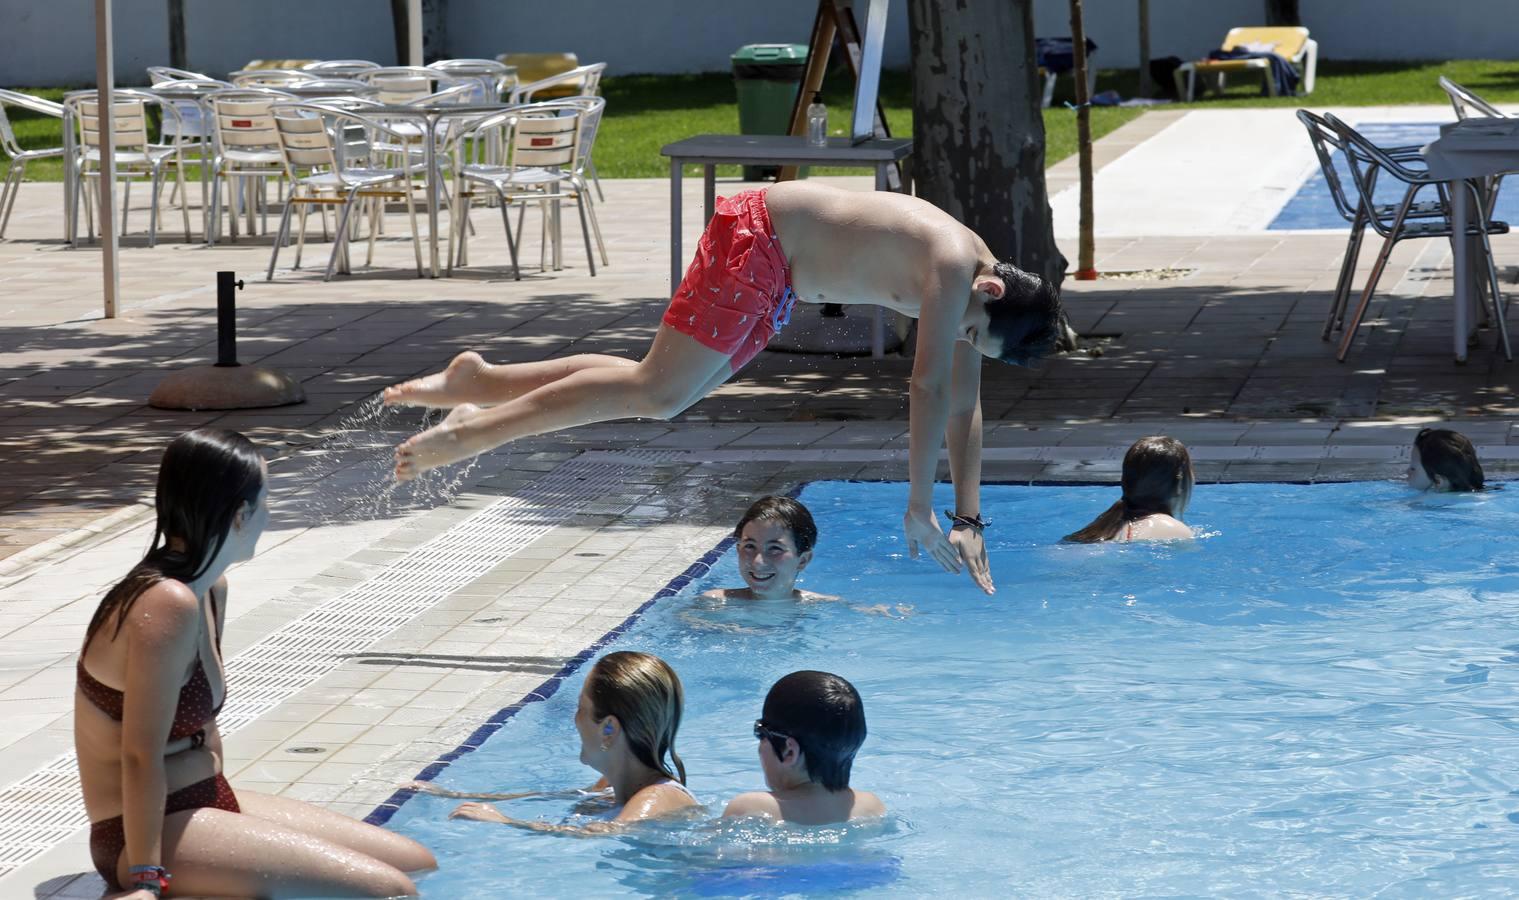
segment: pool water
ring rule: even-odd
[[[1416,495],[1398,483],[1200,486],[1187,519],[1204,537],[1191,545],[1059,545],[1118,496],[1115,487],[986,486],[983,506],[998,593],[991,597],[904,554],[899,525],[905,484],[810,484],[800,496],[818,519],[821,541],[803,584],[846,597],[847,603],[717,605],[695,597],[709,586],[740,584],[731,550],[690,588],[656,603],[607,648],[657,652],[683,676],[688,707],[678,742],[695,793],[717,813],[733,794],[763,786],[750,727],[773,680],[798,668],[828,669],[849,678],[864,695],[870,734],[855,763],[854,786],[879,792],[893,816],[879,827],[787,830],[754,825],[653,827],[624,837],[577,839],[445,818],[458,801],[419,796],[402,806],[389,825],[435,849],[442,869],[420,883],[425,897],[767,896],[835,894],[1009,896],[1512,896],[1519,880],[1519,543],[1519,488],[1466,496]],[[543,702],[528,703],[477,751],[462,756],[436,779],[449,788],[492,791],[587,786],[596,775],[580,765],[572,716],[585,667]],[[570,814],[569,800],[500,803],[507,814],[559,821]],[[861,611],[876,604],[911,606],[905,619]]]
[[[1338,213],[1322,170],[1316,166],[1311,174],[1268,226],[1269,230],[1349,229],[1349,224]],[[1420,123],[1364,123],[1352,125],[1376,145],[1383,147],[1428,144],[1439,137],[1439,122]],[[1378,204],[1396,204],[1401,202],[1407,186],[1384,173],[1378,180],[1374,195]],[[1496,219],[1519,224],[1519,198],[1511,191],[1500,191],[1495,211]],[[1355,184],[1343,156],[1336,152],[1331,157],[1350,202],[1355,203]],[[1437,199],[1433,188],[1426,188],[1417,196],[1420,201]],[[1412,167],[1422,169],[1422,164]]]

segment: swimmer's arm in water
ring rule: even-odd
[[[448,815],[450,819],[458,818],[506,825],[527,830],[573,836],[590,837],[621,833],[627,826],[619,821],[590,823],[583,825],[566,825],[534,820],[518,819],[504,815],[487,803],[463,803]]]
[[[574,798],[584,795],[604,792],[607,787],[604,779],[585,789],[569,789],[553,791],[533,791],[504,793],[453,791],[427,781],[411,781],[401,786],[406,789],[410,789],[418,792],[447,798],[469,800],[503,801],[528,798]]]

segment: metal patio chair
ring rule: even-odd
[[[43,98],[15,91],[0,89],[0,149],[10,158],[4,181],[0,185],[0,239],[3,239],[6,228],[23,180],[28,162],[38,159],[62,157],[66,152],[64,147],[33,149],[25,149],[20,146],[5,111],[8,105],[42,115],[63,119],[66,113],[63,105]]]

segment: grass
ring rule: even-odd
[[[735,86],[726,72],[695,75],[640,75],[606,78],[602,86],[609,105],[596,150],[597,170],[602,177],[664,177],[669,163],[659,155],[660,146],[682,137],[704,133],[737,133],[739,129]],[[1445,105],[1448,101],[1436,82],[1442,74],[1496,103],[1519,103],[1519,61],[1464,60],[1446,61],[1368,62],[1320,61],[1316,90],[1310,97],[1263,98],[1256,78],[1236,77],[1222,97],[1211,95],[1196,102],[1165,107],[1188,109],[1426,104]],[[1069,98],[1069,79],[1061,79],[1053,108],[1044,111],[1047,165],[1052,165],[1076,152],[1074,115],[1061,104]],[[907,72],[889,71],[882,74],[881,97],[893,135],[912,134],[911,90]],[[23,147],[59,146],[59,120],[8,108],[17,137]],[[844,134],[852,111],[852,86],[847,76],[831,71],[823,90],[830,113],[830,132]],[[1141,114],[1132,108],[1093,108],[1093,137],[1100,137]],[[1113,89],[1127,97],[1137,93],[1137,70],[1099,70],[1098,91]],[[61,180],[61,160],[43,160],[27,167],[27,180],[52,181]],[[25,91],[60,101],[66,89],[47,88]],[[819,174],[862,174],[863,169],[822,169]],[[718,167],[721,175],[736,175],[739,167]]]

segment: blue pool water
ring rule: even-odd
[[[1348,229],[1349,225],[1336,211],[1327,182],[1320,169],[1315,168],[1312,175],[1304,182],[1267,228],[1275,230]],[[1425,145],[1439,137],[1439,123],[1426,123],[1366,123],[1352,126],[1378,146]],[[1500,191],[1494,217],[1507,222],[1519,224],[1519,197],[1511,191]],[[1399,203],[1407,186],[1385,175],[1378,181],[1375,196],[1378,203]],[[1355,189],[1349,168],[1341,154],[1335,153],[1332,158],[1348,196],[1354,203]],[[1432,187],[1421,192],[1419,200],[1433,200],[1436,196]]]
[[[457,801],[417,796],[389,824],[434,848],[443,868],[421,882],[426,897],[887,895],[894,896],[1512,896],[1519,879],[1519,488],[1465,496],[1416,495],[1396,483],[1199,486],[1188,519],[1205,537],[1192,545],[1073,546],[1056,543],[1116,498],[1114,487],[986,487],[984,507],[998,592],[993,598],[902,554],[903,484],[815,483],[801,494],[820,522],[820,545],[805,586],[846,596],[848,603],[713,605],[694,596],[709,586],[739,584],[731,551],[679,595],[659,600],[606,649],[641,649],[664,656],[684,678],[688,708],[678,743],[695,793],[718,811],[734,793],[763,786],[750,727],[770,683],[791,670],[817,667],[847,676],[863,693],[871,733],[856,762],[854,785],[879,792],[893,816],[880,828],[799,830],[656,826],[628,837],[575,839],[445,818]],[[569,676],[547,701],[527,703],[475,752],[462,756],[436,780],[454,789],[505,790],[589,785],[571,721],[584,669]],[[506,813],[559,821],[571,811],[568,800],[501,803]],[[860,612],[872,604],[911,605],[905,620]]]

